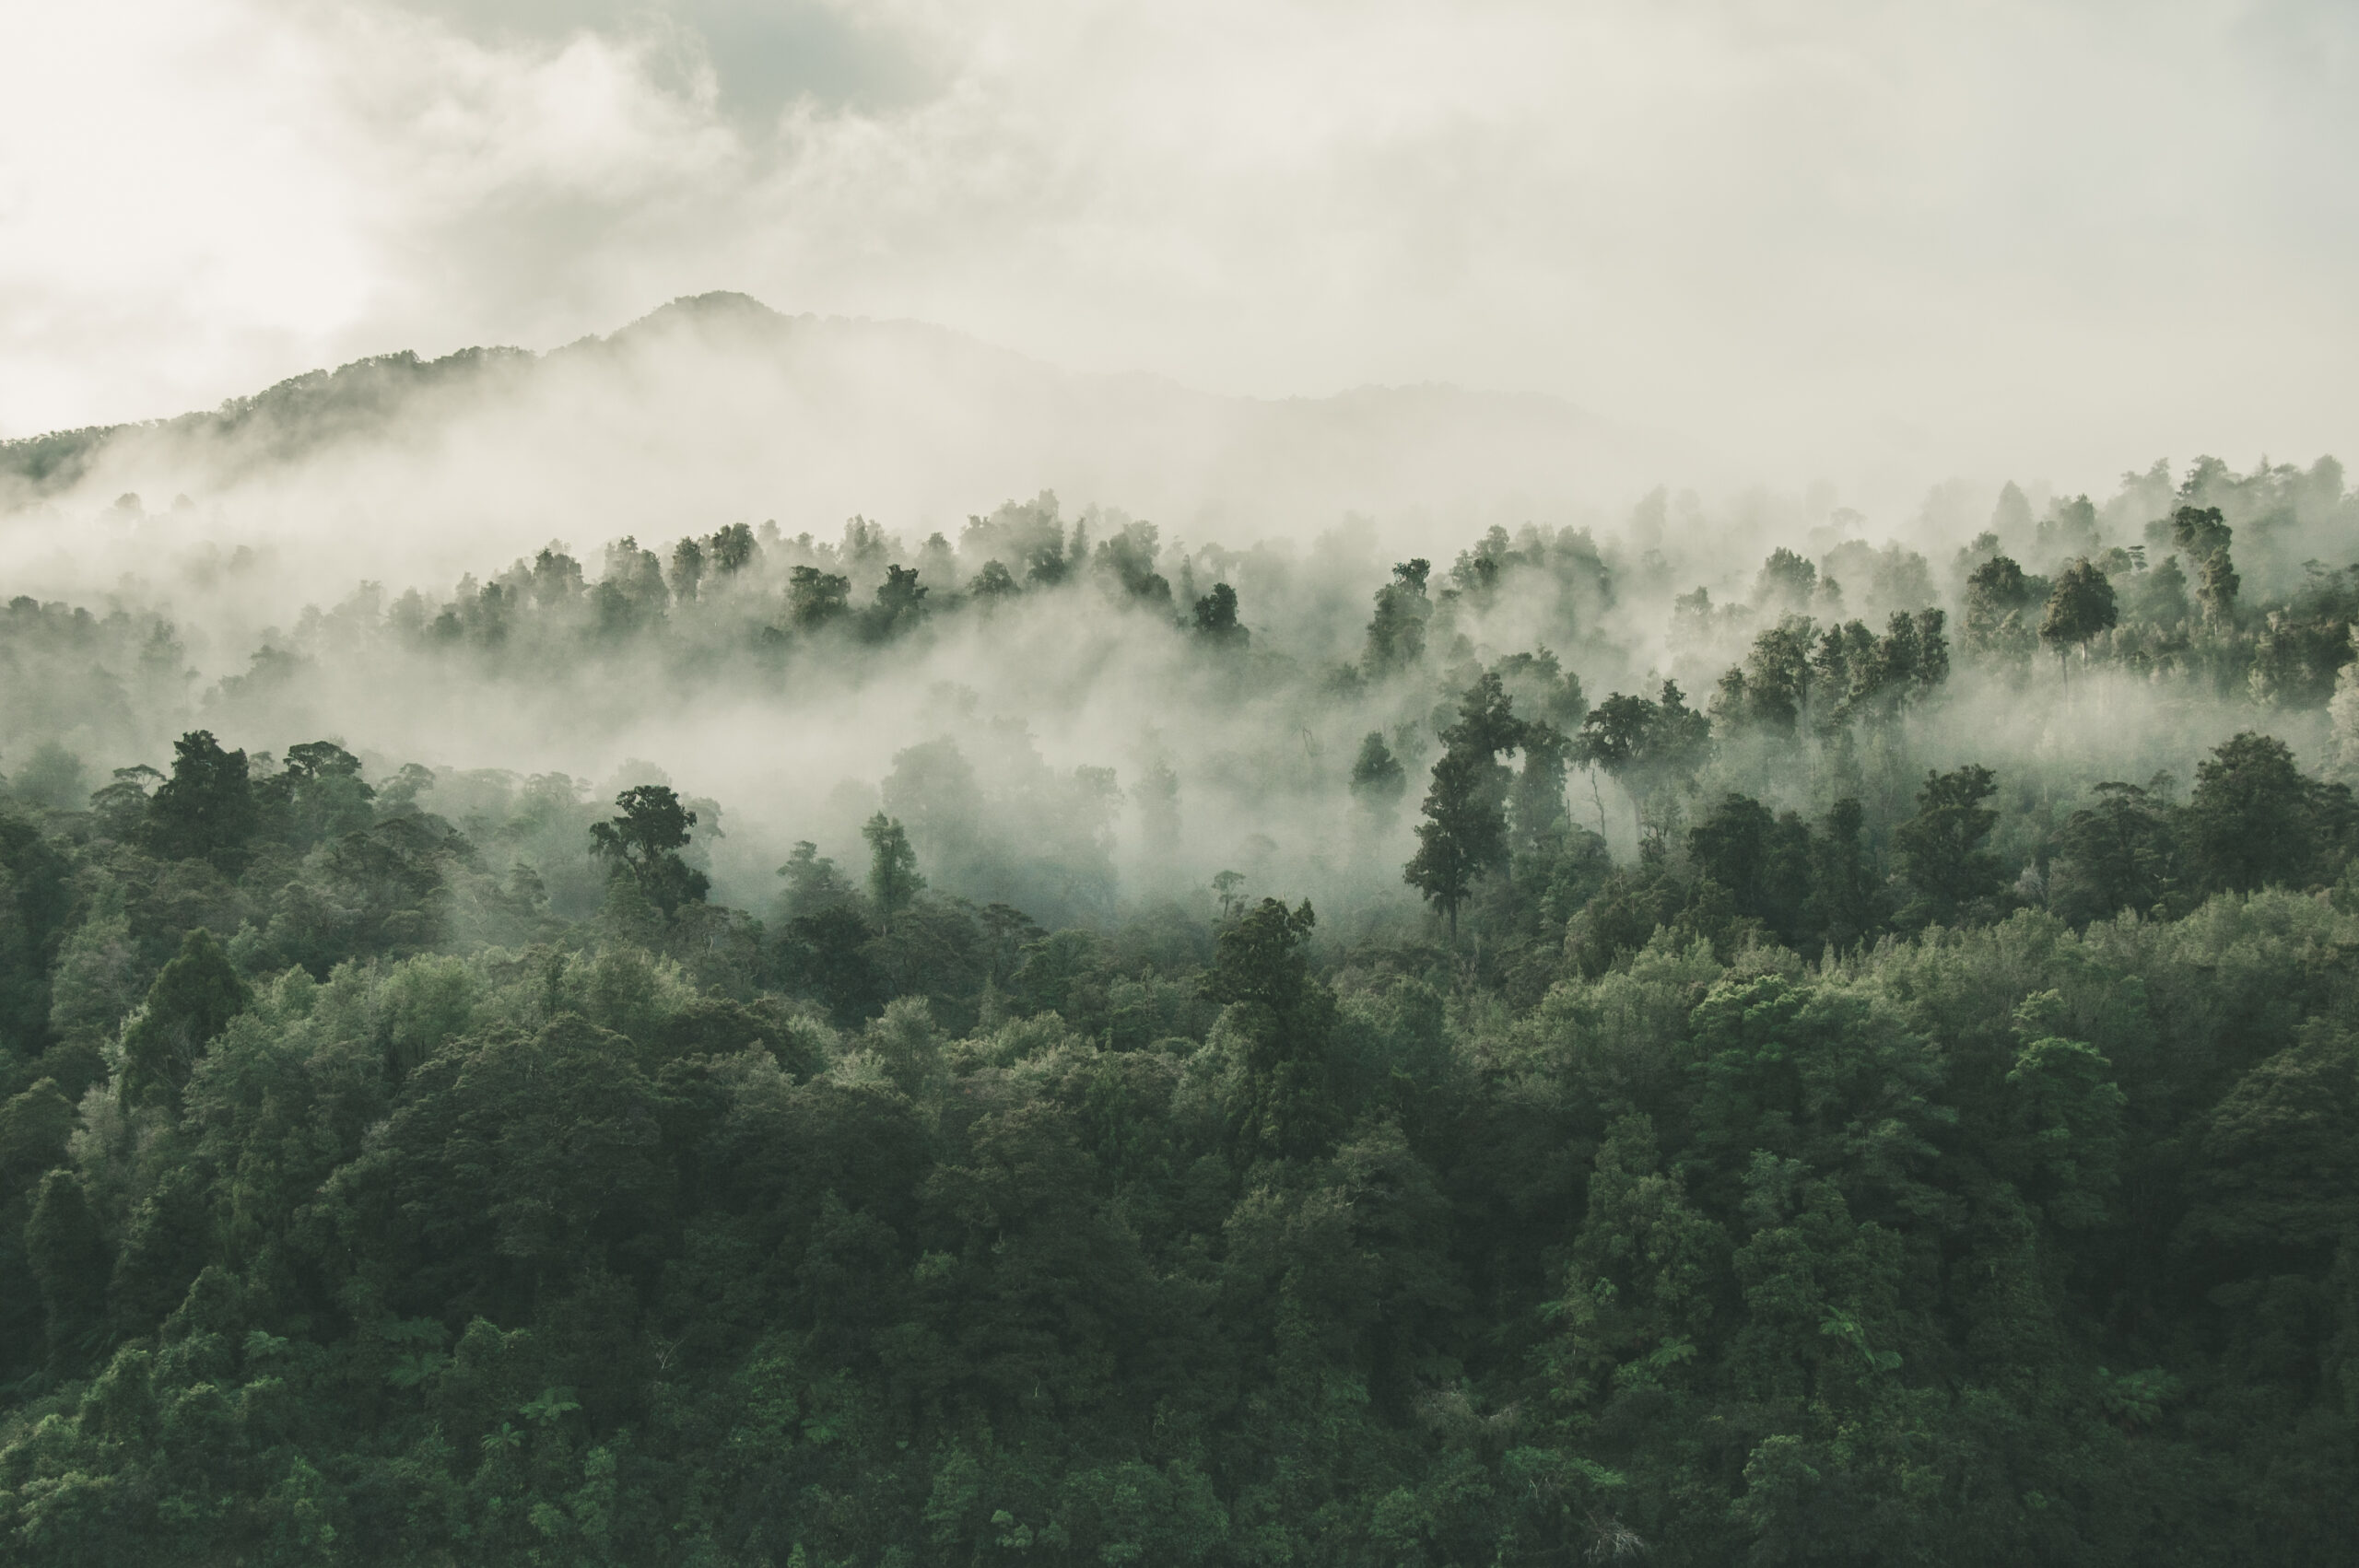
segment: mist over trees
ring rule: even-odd
[[[266,598],[272,562],[217,553],[86,604],[18,597],[0,609],[0,1523],[10,1561],[525,1562],[2343,1562],[2359,1527],[2359,504],[2334,462],[2240,473],[2213,461],[2130,474],[2108,499],[2003,492],[1941,536],[1872,543],[1856,513],[1771,518],[1740,559],[1690,497],[1649,496],[1621,530],[1489,527],[1448,561],[1377,557],[1363,535],[1234,550],[1044,493],[913,542],[863,516],[828,539],[745,519],[543,550],[446,586],[366,583],[337,605],[210,614],[194,591]],[[97,449],[67,441],[11,455],[26,474]]]

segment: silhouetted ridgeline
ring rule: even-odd
[[[1623,532],[1497,528],[1447,562],[1381,560],[1347,532],[1302,552],[1180,544],[1148,522],[1040,496],[913,543],[858,518],[833,541],[745,522],[534,555],[446,588],[368,585],[326,610],[281,602],[270,553],[190,555],[84,606],[18,598],[0,612],[0,1535],[10,1561],[754,1563],[2347,1562],[2359,1516],[2359,682],[2353,662],[2354,502],[2332,465],[2134,474],[2110,500],[2002,494],[1989,525],[1926,551],[1825,517],[1733,571],[1712,563],[1692,497],[1650,497]],[[382,389],[523,371],[393,361],[288,392],[368,419]]]

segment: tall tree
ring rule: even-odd
[[[1522,744],[1523,731],[1496,671],[1483,673],[1462,696],[1457,719],[1441,732],[1445,749],[1434,770],[1424,807],[1425,821],[1415,830],[1420,846],[1404,870],[1404,879],[1444,912],[1454,946],[1459,908],[1477,877],[1506,863],[1508,852],[1505,807],[1511,777],[1497,756]]]
[[[2114,588],[2103,570],[2085,556],[2071,563],[2057,579],[2039,628],[2039,635],[2062,655],[2073,649],[2084,649],[2089,641],[2117,625],[2118,613]]]
[[[1690,857],[1697,871],[1728,891],[1738,915],[1761,921],[1777,940],[1793,946],[1801,942],[1805,903],[1811,891],[1811,848],[1809,829],[1795,812],[1774,814],[1755,799],[1731,791],[1686,835]]]
[[[207,928],[196,927],[185,933],[179,954],[162,967],[148,990],[144,1007],[123,1029],[122,1092],[127,1103],[174,1106],[199,1058],[232,1018],[251,1006],[251,991]]]
[[[688,845],[698,815],[683,805],[672,787],[647,784],[624,790],[615,798],[620,815],[591,825],[593,853],[611,861],[615,874],[631,876],[646,898],[670,918],[683,903],[702,903],[710,888],[708,876],[687,864],[678,852]]]
[[[1688,707],[1677,684],[1665,680],[1658,700],[1615,692],[1589,714],[1572,743],[1573,759],[1611,774],[1631,797],[1637,828],[1643,838],[1649,825],[1648,802],[1657,790],[1668,784],[1685,784],[1702,765],[1710,748],[1710,721],[1706,715]]]
[[[27,1260],[39,1286],[46,1314],[51,1371],[61,1376],[75,1372],[100,1339],[111,1260],[97,1216],[92,1211],[80,1180],[71,1170],[54,1169],[42,1177],[24,1235]]]
[[[1378,730],[1366,733],[1350,773],[1350,791],[1360,807],[1379,826],[1389,825],[1406,789],[1405,772]]]
[[[1394,671],[1415,666],[1424,656],[1426,627],[1433,610],[1426,593],[1431,563],[1421,557],[1397,564],[1392,570],[1392,580],[1377,589],[1374,612],[1368,626],[1362,667],[1368,679],[1379,679]]]
[[[919,583],[919,570],[889,564],[885,580],[878,585],[873,604],[864,618],[863,630],[873,640],[887,640],[910,629],[925,617],[927,608],[924,602],[929,590]]]
[[[2196,568],[2196,596],[2207,621],[2216,627],[2231,624],[2241,579],[2234,568],[2231,555],[2233,530],[2218,507],[2182,506],[2174,513],[2171,531],[2173,541]]]
[[[217,858],[235,861],[260,824],[245,752],[224,750],[209,730],[186,732],[175,744],[175,760],[171,775],[147,802],[146,829],[149,846],[162,858],[172,860]]]
[[[863,835],[871,849],[868,888],[881,930],[890,935],[895,917],[907,907],[927,883],[917,869],[917,858],[901,824],[880,810],[863,825]]]
[[[816,844],[806,840],[796,843],[787,861],[777,869],[776,874],[784,879],[783,911],[789,920],[807,917],[851,903],[854,895],[852,886],[841,876],[833,859],[818,856]]]
[[[1198,636],[1215,644],[1242,646],[1247,640],[1250,633],[1238,620],[1238,602],[1235,589],[1226,582],[1215,582],[1210,591],[1195,601],[1192,609],[1192,626]]]
[[[842,575],[824,572],[809,565],[797,565],[790,570],[789,604],[791,621],[800,631],[816,631],[835,623],[849,613],[850,580]]]
[[[2290,748],[2274,737],[2247,731],[2221,744],[2199,766],[2185,817],[2191,859],[2208,889],[2243,892],[2267,885],[2302,886],[2328,848],[2312,813],[2314,787],[2296,766]]]
[[[1865,813],[1858,800],[1848,797],[1836,801],[1811,843],[1810,893],[1804,909],[1804,923],[1819,941],[1845,952],[1881,927],[1884,914],[1876,876],[1860,836]]]
[[[1206,986],[1210,999],[1235,1008],[1244,1046],[1242,1082],[1230,1108],[1242,1150],[1250,1155],[1283,1157],[1309,1154],[1332,1140],[1342,1121],[1329,1082],[1337,1008],[1332,991],[1310,973],[1304,945],[1317,920],[1308,900],[1291,911],[1278,899],[1267,898],[1222,930]]]
[[[2014,653],[2029,649],[2033,633],[2030,619],[2044,592],[2040,579],[2027,576],[2012,557],[1998,554],[1976,568],[1966,579],[1964,609],[1963,640],[1967,648],[1978,653]]]
[[[2168,814],[2148,790],[2119,780],[2096,784],[2097,804],[2074,811],[2059,835],[2059,857],[2051,870],[2051,903],[2067,919],[2107,919],[2126,908],[2150,912],[2163,898],[2176,879],[2173,835]]]
[[[1918,813],[1894,829],[1894,841],[1906,876],[1919,895],[1903,917],[1912,923],[1953,921],[1966,904],[1998,894],[2002,884],[1998,858],[1984,846],[1999,814],[1982,803],[1996,790],[1995,775],[1987,767],[1969,765],[1948,773],[1930,772],[1917,798]]]

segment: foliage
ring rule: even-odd
[[[897,669],[952,635],[1022,638],[1026,616],[1094,605],[1281,739],[1221,765],[1194,762],[1173,731],[1144,731],[1121,787],[1107,767],[1050,764],[1015,724],[951,724],[902,750],[875,796],[802,832],[715,854],[712,808],[663,784],[624,789],[608,813],[576,782],[390,766],[315,729],[238,729],[267,685],[224,688],[166,777],[136,751],[25,747],[0,800],[0,1538],[8,1562],[956,1563],[2341,1562],[2359,1534],[2359,882],[2349,791],[2255,720],[2226,718],[2125,781],[2068,754],[2052,767],[1971,759],[1954,720],[2064,683],[2025,655],[2073,649],[2071,692],[2130,673],[2220,711],[2284,715],[2306,745],[2348,660],[2349,580],[2279,560],[2280,516],[2332,520],[2310,476],[2200,468],[2139,484],[2137,511],[2001,500],[2007,541],[1962,552],[1948,610],[1922,557],[1850,542],[1818,561],[1781,552],[1747,603],[1682,595],[1678,679],[1737,661],[1707,715],[1599,628],[1624,626],[1638,566],[1586,534],[1489,531],[1438,577],[1423,559],[1343,598],[1347,639],[1297,664],[1278,615],[1262,616],[1267,560],[1168,550],[1150,525],[1058,516],[1053,496],[973,519],[958,550],[929,543],[923,584],[875,523],[849,524],[840,548],[736,523],[667,552],[618,540],[595,583],[559,546],[400,625],[426,656],[506,669],[520,647],[734,679],[829,650]],[[85,664],[127,691],[162,689],[182,663],[169,626],[24,603],[0,614],[4,674],[58,735],[51,685],[97,711]],[[1298,867],[1250,837],[1205,850],[1181,832],[1241,802],[1298,801],[1350,863],[1320,883],[1315,917]],[[1427,779],[1414,855],[1392,818],[1413,772]]]

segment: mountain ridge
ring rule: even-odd
[[[90,474],[108,447],[149,437],[184,442],[244,442],[249,461],[285,460],[313,445],[374,432],[413,400],[480,390],[499,378],[625,357],[670,329],[684,328],[716,347],[783,349],[797,337],[851,333],[918,342],[1050,380],[1142,389],[1212,405],[1293,414],[1444,402],[1549,412],[1587,423],[1592,416],[1565,400],[1544,393],[1467,388],[1451,382],[1362,383],[1326,393],[1263,397],[1206,391],[1154,371],[1074,371],[921,319],[789,314],[739,291],[714,291],[674,298],[605,334],[589,334],[543,352],[503,345],[471,345],[429,358],[407,347],[308,370],[209,408],[129,421],[60,428],[0,440],[0,506],[20,506],[69,491]],[[727,329],[735,341],[713,343],[717,329]]]

